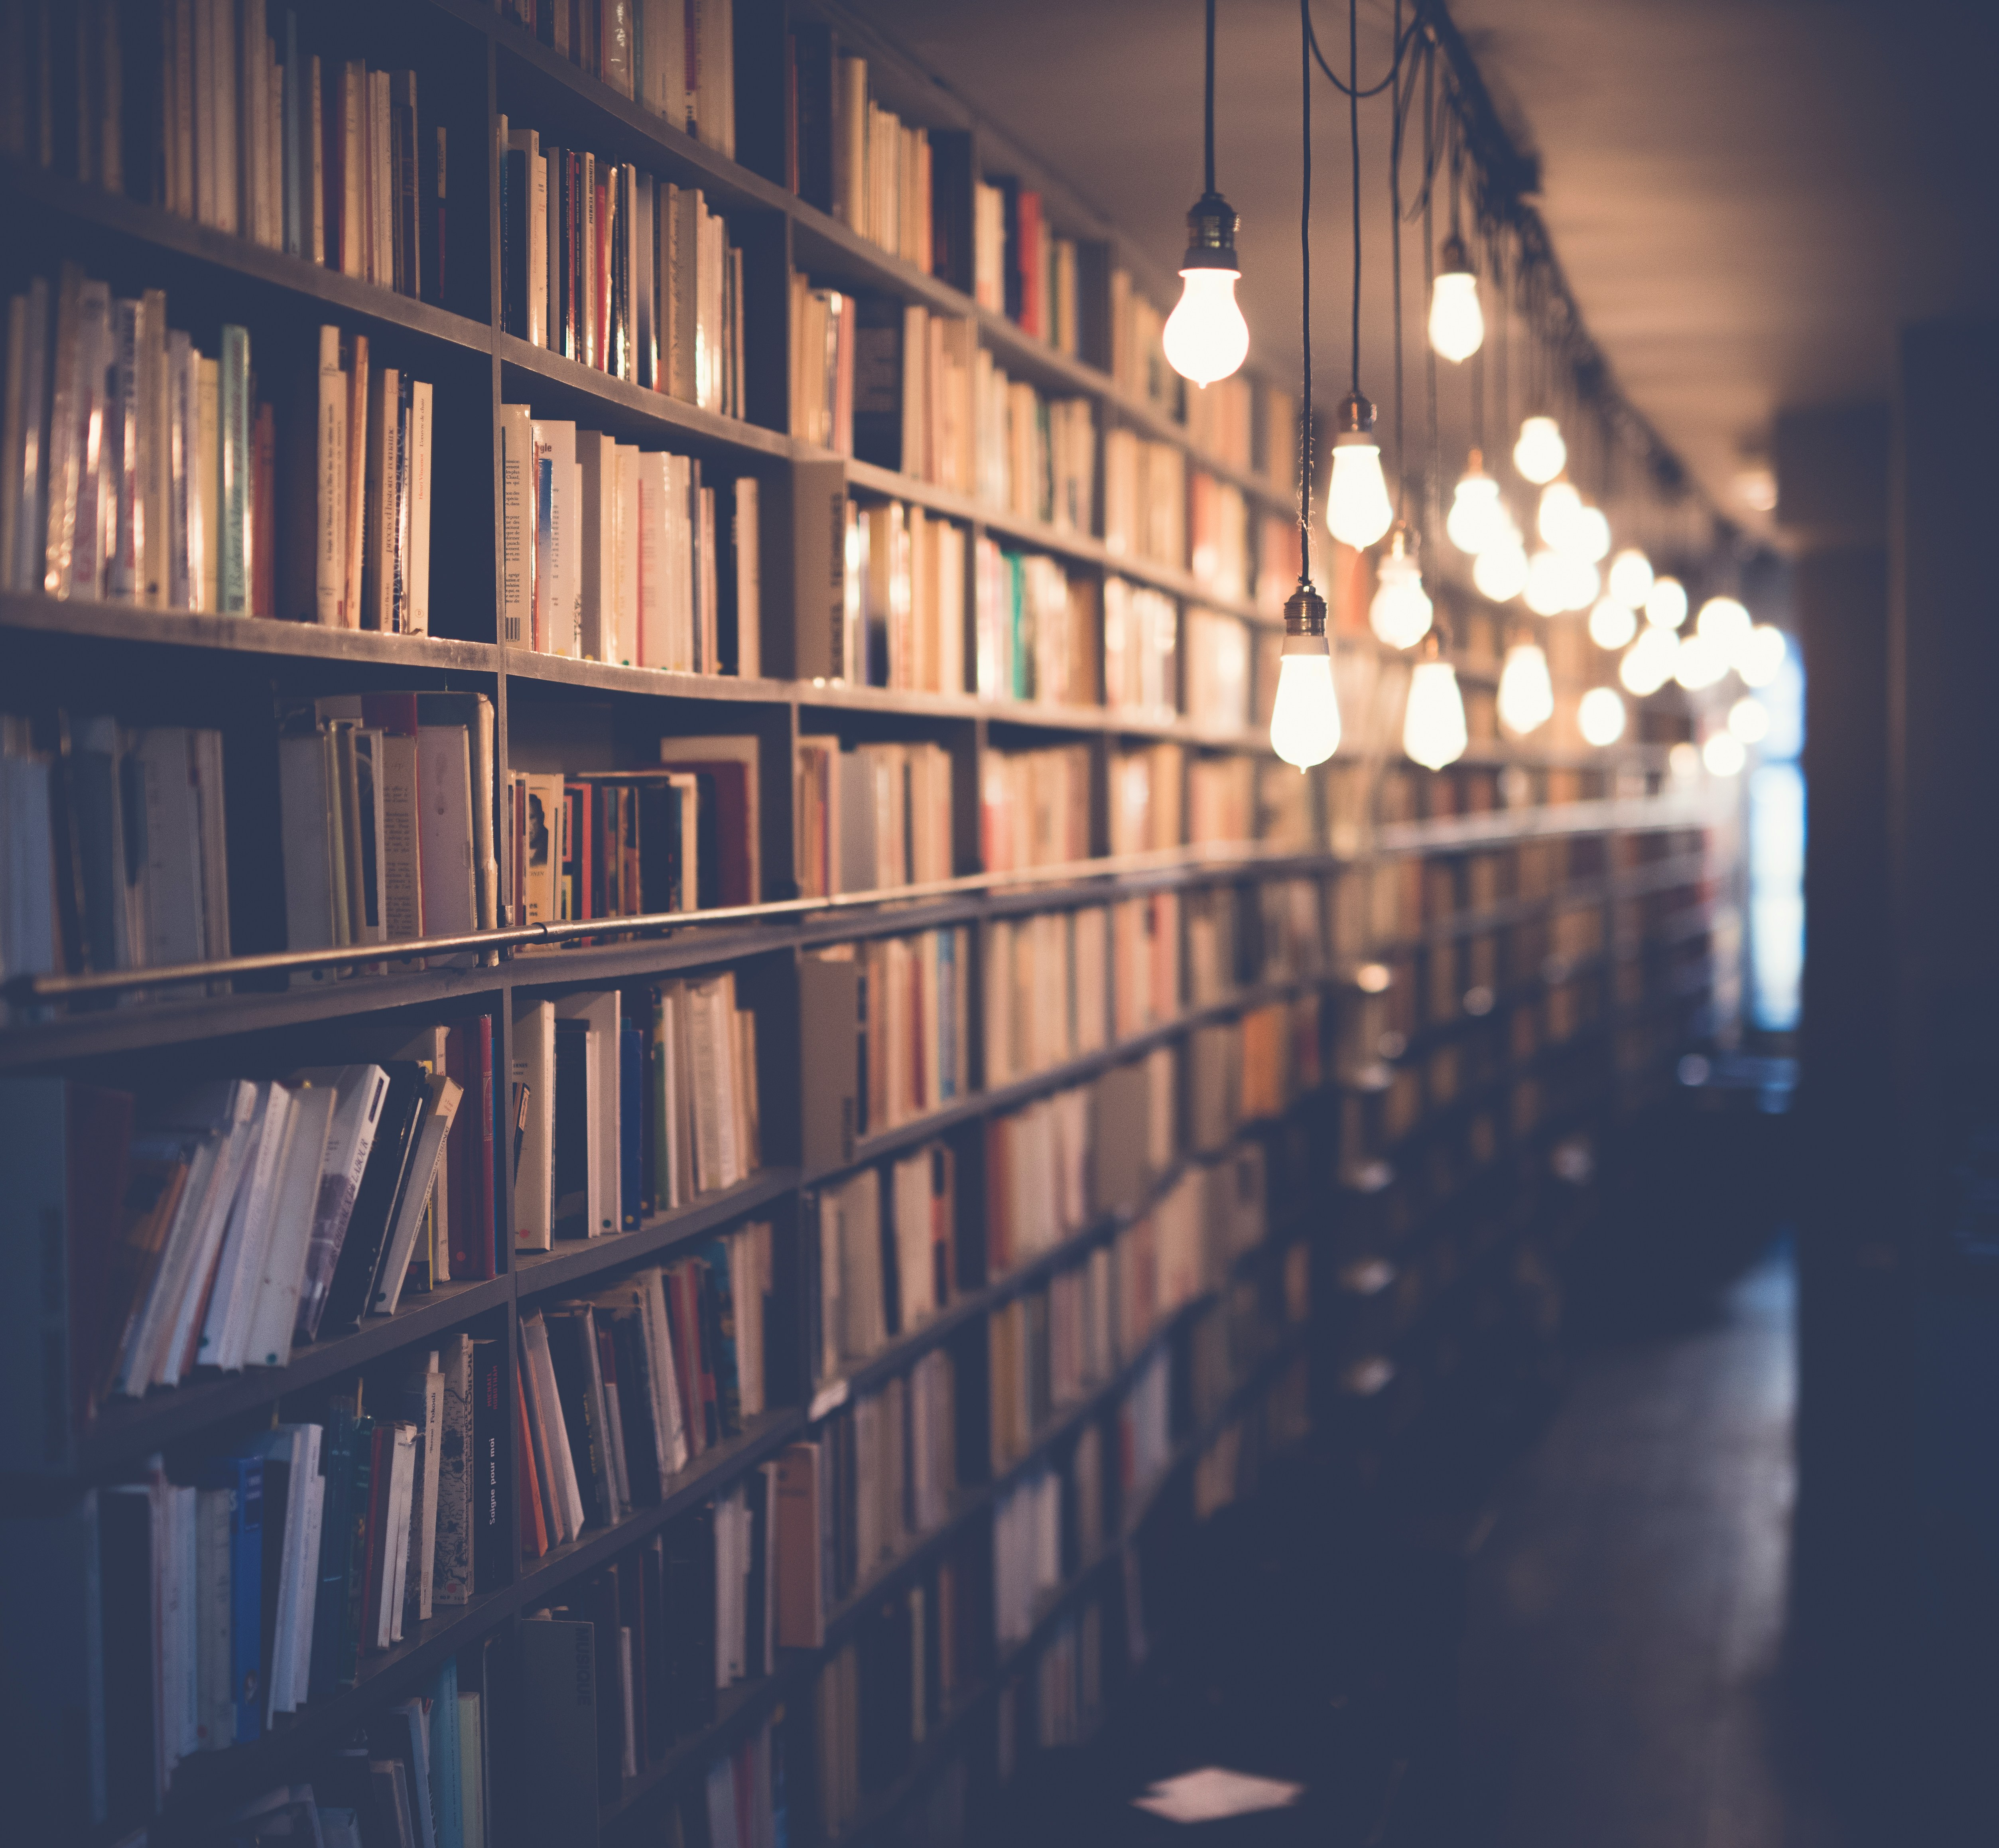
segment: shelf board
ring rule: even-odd
[[[487,324],[308,261],[89,185],[68,179],[12,157],[0,157],[0,184],[18,210],[23,204],[126,241],[137,248],[201,262],[222,273],[285,291],[299,300],[338,315],[344,327],[365,321],[372,334],[388,329],[475,354],[490,352],[493,333]]]
[[[686,673],[568,657],[512,645],[504,650],[504,671],[511,682],[583,687],[608,692],[641,695],[679,701],[788,706],[797,697],[796,684],[785,681]]]
[[[79,1474],[103,1480],[154,1451],[195,1435],[206,1427],[273,1403],[286,1396],[362,1368],[408,1347],[437,1338],[479,1316],[503,1307],[514,1293],[513,1279],[504,1274],[495,1278],[442,1285],[426,1295],[407,1296],[394,1316],[367,1317],[356,1332],[296,1348],[289,1365],[279,1368],[247,1368],[239,1373],[199,1375],[176,1388],[156,1389],[142,1400],[112,1399],[101,1409],[94,1427],[79,1446]]]
[[[625,431],[642,430],[705,455],[775,462],[789,460],[794,447],[788,435],[702,408],[666,394],[649,390],[507,333],[493,337],[501,364],[502,402],[520,402],[524,394],[539,395],[545,404],[556,393],[570,400],[562,407],[570,411],[593,403],[611,414]]]
[[[522,1298],[587,1281],[624,1264],[655,1257],[674,1246],[713,1231],[736,1218],[773,1204],[797,1189],[798,1170],[780,1166],[764,1170],[733,1187],[702,1199],[688,1207],[653,1217],[635,1229],[585,1240],[566,1241],[549,1252],[518,1251],[514,1259],[518,1294]]]
[[[214,615],[144,608],[126,603],[6,591],[0,594],[0,629],[130,643],[386,665],[428,671],[498,673],[501,652],[492,644],[424,636],[389,634],[281,621],[268,618]]]

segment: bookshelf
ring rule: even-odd
[[[1465,758],[1436,778],[1398,764],[1398,716],[1350,713],[1349,749],[1305,784],[1301,827],[1257,781],[1269,763],[1254,644],[1277,614],[1176,563],[1113,550],[1101,533],[1104,438],[1113,429],[1168,446],[1242,498],[1252,553],[1263,515],[1289,508],[1288,484],[1196,446],[1105,362],[1112,267],[1160,278],[1055,185],[1043,188],[1063,234],[1089,258],[1082,320],[1093,333],[1070,355],[780,184],[787,24],[827,23],[866,52],[885,93],[935,131],[968,138],[964,186],[989,172],[1034,175],[1023,154],[849,19],[805,5],[734,0],[739,161],[668,124],[475,0],[403,0],[300,22],[312,50],[413,68],[452,151],[441,302],[397,293],[42,168],[24,149],[0,157],[19,234],[8,259],[9,292],[65,260],[116,290],[165,287],[171,313],[200,338],[220,321],[247,326],[275,376],[324,323],[365,334],[435,387],[431,633],[420,636],[0,591],[0,709],[111,713],[123,724],[213,726],[223,737],[233,955],[164,985],[157,971],[12,981],[0,1078],[59,1077],[137,1092],[385,1056],[435,1026],[488,1032],[502,1081],[517,1069],[525,1012],[544,1001],[733,973],[755,1020],[762,1162],[746,1177],[593,1237],[514,1249],[520,1219],[504,1157],[490,1175],[497,1273],[407,1293],[394,1313],[296,1347],[288,1361],[105,1399],[61,1470],[5,1479],[24,1506],[53,1512],[156,1456],[169,1476],[462,1334],[492,1343],[511,1404],[525,1319],[718,1236],[768,1224],[767,1402],[663,1484],[660,1498],[535,1553],[526,1544],[510,1425],[496,1572],[404,1642],[364,1653],[353,1684],[277,1716],[254,1742],[190,1753],[154,1814],[116,1812],[79,1839],[210,1840],[240,1806],[276,1786],[307,1781],[392,1704],[426,1691],[448,1663],[484,1696],[490,1825],[497,1844],[539,1839],[535,1743],[518,1687],[520,1630],[605,1569],[947,1352],[961,1382],[946,1516],[827,1600],[822,1642],[719,1691],[711,1716],[598,1793],[591,1827],[605,1843],[660,1836],[697,1814],[713,1767],[768,1732],[782,1753],[789,1839],[844,1844],[883,1839],[919,1815],[944,1836],[1010,1774],[1027,1774],[1051,1651],[1092,1634],[1100,1652],[1051,1743],[1085,1734],[1125,1673],[1145,1558],[1166,1504],[1245,1489],[1301,1434],[1298,1410],[1353,1454],[1377,1454],[1474,1377],[1462,1333],[1526,1316],[1508,1281],[1512,1260],[1543,1226],[1554,1243],[1587,1219],[1587,1139],[1668,1083],[1672,1057],[1704,1030],[1711,933],[1732,898],[1726,818],[1675,787],[1665,768],[1685,717],[1660,699],[1640,739],[1609,751],[1475,729]],[[1102,584],[1107,577],[1246,626],[1251,665],[1241,723],[963,692],[671,671],[545,653],[505,639],[502,406],[691,458],[781,504],[799,470],[837,464],[850,500],[896,501]],[[1173,994],[1149,1014],[1030,1074],[984,1083],[982,962],[965,1010],[971,1083],[908,1119],[810,1158],[802,971],[834,947],[962,929],[978,962],[996,925],[1144,901],[1174,934]],[[272,796],[280,709],[359,694],[480,695],[493,720],[490,782],[501,907],[445,959],[294,951]],[[501,174],[497,116],[701,190],[743,255],[741,418],[611,376],[502,330]],[[823,1196],[865,1171],[943,1146],[954,1160],[958,1234],[984,1252],[989,1140],[1013,1114],[1138,1066],[1172,1061],[1169,1148],[1121,1196],[995,1275],[981,1263],[916,1326],[820,1377],[809,1286]],[[968,323],[978,346],[1013,379],[1087,404],[1100,503],[1080,530],[997,510],[985,498],[821,449],[788,426],[789,277],[868,293]],[[514,845],[504,822],[515,775],[635,771],[691,737],[754,741],[763,902],[547,929],[511,915]],[[1003,1463],[986,1454],[993,1320],[1102,1260],[1240,1159],[1266,1177],[1256,1236],[1148,1309],[1114,1357]],[[938,746],[950,759],[951,872],[933,886],[795,897],[800,740]],[[975,1642],[921,1735],[868,1755],[856,1801],[835,1805],[816,1732],[829,1666],[850,1643],[879,1672],[885,1600],[941,1592],[954,1570]],[[1114,1460],[1092,1545],[1072,1531],[1023,1636],[991,1635],[992,1530],[1003,1499],[1053,1468],[1080,1520],[1069,1471],[1091,1432],[1113,1451],[1148,1370],[1164,1366],[1175,1402],[1165,1448],[1125,1482]],[[982,860],[980,791],[1000,751],[1075,744],[1086,760],[1091,858],[991,872]],[[1111,775],[1121,752],[1176,747],[1175,813],[1190,765],[1249,761],[1245,836],[1110,857]],[[1214,1136],[1196,1128],[1199,1049],[1253,1018],[1307,1022],[1308,1051]],[[1393,678],[1351,595],[1335,589],[1342,671]],[[1246,1330],[1208,1402],[1195,1402],[1193,1348],[1242,1310]],[[795,595],[776,517],[760,548],[767,641]],[[1232,920],[1196,1000],[1191,907]],[[1311,922],[1294,954],[1269,909],[1296,892]],[[1497,657],[1467,659],[1467,685],[1490,684]]]

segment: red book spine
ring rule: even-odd
[[[547,1553],[549,1544],[534,1451],[521,1375],[516,1371],[517,1448],[523,1554],[539,1558]]]

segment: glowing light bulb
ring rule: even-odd
[[[1435,277],[1429,321],[1429,335],[1433,349],[1452,362],[1461,362],[1478,350],[1484,339],[1484,324],[1475,275],[1470,269],[1467,254],[1461,239],[1453,237],[1447,240],[1442,251],[1442,267]]]
[[[1723,647],[1710,636],[1697,631],[1680,637],[1674,667],[1674,677],[1682,687],[1690,691],[1699,691],[1719,682],[1729,671],[1728,657]]]
[[[1567,460],[1567,449],[1555,418],[1541,414],[1524,419],[1513,452],[1516,468],[1524,479],[1536,485],[1550,483],[1561,471]]]
[[[1787,646],[1784,633],[1770,624],[1755,625],[1737,656],[1737,671],[1746,686],[1758,689],[1773,683],[1783,667]]]
[[[1351,439],[1343,436],[1336,440],[1332,453],[1332,472],[1327,498],[1327,526],[1335,538],[1358,550],[1374,545],[1387,532],[1394,517],[1381,467],[1378,446],[1370,439]]]
[[[1566,609],[1568,585],[1561,555],[1546,547],[1536,550],[1529,560],[1524,595],[1528,608],[1540,615],[1551,616]]]
[[[1655,692],[1672,677],[1681,643],[1672,629],[1647,624],[1620,661],[1619,678],[1628,692],[1641,699]]]
[[[1332,757],[1340,741],[1341,727],[1329,644],[1325,632],[1326,605],[1316,591],[1302,578],[1285,607],[1285,632],[1270,725],[1270,740],[1276,755],[1303,771]]]
[[[1626,548],[1612,561],[1609,577],[1609,593],[1633,612],[1644,608],[1654,584],[1654,574],[1647,556],[1637,548]]]
[[[1461,552],[1477,558],[1504,536],[1507,529],[1498,483],[1484,472],[1479,452],[1473,450],[1467,470],[1455,486],[1453,504],[1446,520],[1446,532],[1453,544]]]
[[[1565,611],[1581,611],[1591,606],[1597,598],[1601,584],[1600,574],[1595,565],[1571,553],[1557,553],[1562,600],[1561,608]]]
[[[1601,686],[1588,689],[1582,695],[1578,706],[1578,726],[1586,743],[1601,748],[1615,743],[1624,733],[1627,711],[1623,699],[1612,688]]]
[[[1702,761],[1708,771],[1717,777],[1728,778],[1738,775],[1745,765],[1747,754],[1743,744],[1731,732],[1724,730],[1714,732],[1703,743],[1701,751]]]
[[[1627,645],[1637,631],[1638,620],[1633,611],[1618,598],[1614,589],[1593,605],[1588,619],[1588,632],[1592,640],[1599,647],[1613,652]]]
[[[1558,550],[1568,549],[1573,524],[1583,509],[1579,491],[1567,479],[1556,479],[1543,489],[1536,513],[1536,530],[1545,545]]]
[[[1688,598],[1682,583],[1670,576],[1656,578],[1644,603],[1647,622],[1669,630],[1677,629],[1684,623],[1688,611]]]
[[[1502,534],[1476,557],[1473,574],[1474,584],[1480,594],[1495,603],[1505,603],[1519,595],[1527,583],[1530,564],[1518,533],[1509,521]]]
[[[1673,745],[1668,752],[1668,775],[1676,781],[1687,782],[1699,774],[1701,766],[1701,754],[1699,747],[1690,742],[1682,740]]]
[[[1469,744],[1463,699],[1452,665],[1441,659],[1418,661],[1412,671],[1405,716],[1403,744],[1405,754],[1412,760],[1436,771],[1460,757]]]
[[[1533,731],[1552,716],[1554,710],[1554,693],[1546,654],[1538,643],[1527,640],[1512,645],[1505,657],[1496,695],[1499,720],[1512,734],[1520,737]]]
[[[1377,636],[1388,646],[1402,650],[1413,646],[1431,629],[1433,604],[1422,587],[1419,564],[1413,554],[1413,537],[1402,522],[1396,522],[1388,551],[1377,566],[1377,589],[1370,608],[1370,623]]]
[[[1166,357],[1177,372],[1202,388],[1234,374],[1245,362],[1249,346],[1249,331],[1235,295],[1239,271],[1214,268],[1183,269],[1183,293],[1165,324],[1162,337]]]
[[[1751,694],[1736,701],[1729,711],[1727,721],[1730,731],[1744,744],[1758,744],[1767,737],[1770,723],[1769,711],[1762,701]]]
[[[1697,633],[1717,646],[1732,666],[1752,633],[1753,622],[1748,609],[1737,600],[1726,596],[1709,598],[1702,606],[1696,619]]]
[[[1570,529],[1567,550],[1592,564],[1600,563],[1610,553],[1611,534],[1608,518],[1599,508],[1584,504],[1579,510]]]

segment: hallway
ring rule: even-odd
[[[1166,1843],[1186,1830],[1130,1808],[1130,1798],[1155,1780],[1209,1763],[1304,1784],[1297,1807],[1197,1825],[1197,1839],[1221,1844],[1340,1843],[1342,1848],[1843,1848],[1845,1839],[1821,1797],[1784,1678],[1791,1461],[1793,1271],[1780,1249],[1673,1327],[1620,1335],[1583,1354],[1557,1406],[1483,1507],[1446,1522],[1370,1515],[1297,1471],[1221,1518],[1187,1583],[1155,1592],[1157,1627],[1181,1626],[1098,1742],[1034,1783],[1005,1839],[1024,1843]]]
[[[1471,1569],[1462,1686],[1467,1840],[1501,1848],[1830,1848],[1843,1838],[1818,1798],[1784,1676],[1791,1464],[1793,1276],[1787,1258],[1773,1255],[1728,1290],[1706,1324],[1606,1347],[1582,1360],[1560,1411],[1501,1489],[1491,1529]]]

